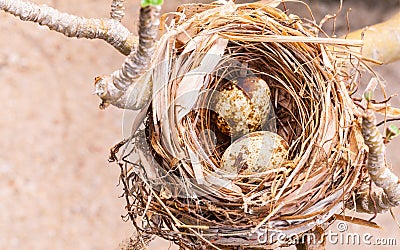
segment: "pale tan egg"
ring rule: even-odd
[[[275,133],[268,131],[257,131],[245,135],[233,142],[224,153],[221,159],[220,168],[231,176],[239,175],[249,175],[257,173],[261,173],[271,169],[279,168],[288,155],[288,149],[289,147],[287,143],[282,137]]]
[[[263,79],[256,77],[242,77],[237,79],[230,81],[222,86],[216,96],[215,104],[213,109],[217,115],[214,121],[221,132],[230,136],[237,138],[245,134],[256,131],[262,127],[266,122],[272,109],[270,103],[270,90],[267,84]]]

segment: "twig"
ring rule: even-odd
[[[147,67],[154,52],[154,47],[158,33],[158,29],[160,24],[160,14],[161,6],[148,6],[146,7],[142,7],[140,11],[139,30],[139,43],[137,51],[132,51],[126,60],[121,69],[113,73],[113,81],[116,87],[121,90],[125,90],[131,85],[133,80],[138,77],[143,70]]]
[[[125,0],[113,0],[111,6],[111,10],[110,14],[111,18],[117,21],[121,22],[121,21],[125,15],[124,9],[125,10],[124,4]]]
[[[386,166],[385,155],[385,146],[381,134],[376,126],[376,118],[372,110],[367,109],[363,117],[362,124],[362,132],[365,143],[369,148],[367,168],[369,174],[372,180],[378,188],[370,188],[368,184],[365,182],[361,189],[360,195],[357,200],[357,205],[356,210],[360,212],[373,213],[381,213],[388,210],[393,207],[400,205],[400,186],[398,177]]]
[[[398,37],[400,33],[400,26],[398,25],[400,18],[400,12],[388,20],[384,22],[362,29],[353,32],[347,35],[346,39],[358,39],[362,38],[364,42],[364,45],[362,49],[362,56],[367,58],[371,58],[377,61],[380,61],[386,64],[392,62],[396,61],[400,59],[400,49]]]
[[[384,120],[376,124],[377,128],[378,127],[388,122],[399,121],[400,119],[400,118],[390,118],[385,120]]]
[[[160,22],[160,14],[161,6],[149,5],[140,9],[139,32],[139,44],[137,50],[132,50],[128,57],[126,59],[121,69],[117,70],[109,76],[98,77],[95,82],[96,93],[103,101],[100,107],[104,108],[111,104],[117,107],[127,109],[139,109],[147,103],[141,99],[148,99],[151,94],[148,84],[150,75],[148,74],[143,77],[141,81],[144,85],[137,88],[139,92],[144,91],[143,96],[137,100],[133,100],[130,97],[131,92],[127,90],[139,77],[143,76],[143,73],[146,70],[153,55]]]
[[[47,27],[52,30],[56,31],[70,37],[93,39],[102,39],[113,46],[123,54],[128,55],[131,51],[133,45],[137,43],[137,37],[133,35],[130,31],[117,20],[109,19],[84,18],[61,12],[55,9],[45,5],[38,5],[30,2],[19,0],[0,0],[0,9],[20,18],[22,21],[31,21]]]

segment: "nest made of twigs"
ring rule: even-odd
[[[198,249],[203,245],[224,248],[228,246],[259,247],[268,245],[281,246],[291,244],[292,239],[317,226],[325,226],[332,222],[334,213],[341,213],[345,202],[351,200],[352,191],[357,188],[362,177],[361,167],[365,160],[365,148],[360,131],[359,110],[350,97],[357,88],[359,73],[364,62],[350,48],[361,44],[357,42],[325,37],[313,21],[306,22],[295,16],[286,14],[273,3],[268,5],[260,3],[236,4],[231,2],[223,6],[217,4],[203,5],[194,4],[181,6],[176,13],[169,14],[170,22],[159,42],[152,62],[151,77],[153,96],[150,106],[139,115],[143,125],[127,140],[119,161],[125,190],[128,213],[140,235],[157,235],[172,241],[185,248]],[[288,158],[280,165],[256,175],[225,178],[219,174],[219,163],[221,155],[231,142],[229,136],[217,134],[217,149],[210,149],[211,139],[201,131],[213,129],[213,114],[208,108],[208,92],[217,89],[220,83],[249,72],[267,82],[271,91],[271,104],[275,115],[271,117],[275,125],[269,128],[285,139],[289,146]]]

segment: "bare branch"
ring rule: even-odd
[[[357,201],[357,211],[372,213],[386,211],[391,208],[400,205],[400,187],[399,178],[386,166],[385,155],[385,148],[381,134],[376,126],[376,118],[372,110],[367,109],[363,117],[362,124],[362,132],[365,143],[369,149],[367,167],[367,169],[371,179],[375,184],[377,188],[370,189],[368,184],[364,184],[360,193],[360,195]]]
[[[103,101],[102,108],[106,107],[109,103],[120,108],[131,109],[139,109],[145,105],[151,94],[151,89],[149,75],[143,75],[143,72],[146,70],[153,55],[160,22],[160,6],[141,7],[139,25],[139,44],[136,51],[132,51],[125,61],[121,69],[117,70],[109,76],[101,77],[95,80],[96,93]],[[142,79],[138,79],[141,75]],[[129,87],[131,91],[127,91]]]
[[[389,200],[388,196],[383,189],[379,188],[371,188],[368,182],[362,184],[361,188],[358,192],[358,197],[356,200],[356,211],[362,213],[373,213],[371,214],[381,213],[385,212],[392,208],[396,204],[392,204],[392,200]],[[355,204],[348,204],[351,206],[347,208],[353,209],[355,207],[351,207]]]
[[[160,22],[160,6],[149,6],[147,7],[141,8],[140,12],[139,29],[139,45],[137,51],[130,54],[124,64],[121,70],[116,71],[113,75],[115,85],[118,89],[123,90],[127,89],[131,85],[133,80],[147,67],[154,52],[154,47],[158,33]]]
[[[115,20],[120,22],[124,16],[125,14],[124,10],[125,10],[124,4],[125,0],[113,0],[111,6],[111,10],[110,14],[111,18]]]
[[[131,32],[117,20],[111,19],[97,19],[80,17],[65,13],[60,12],[55,9],[45,5],[40,5],[20,0],[0,0],[0,8],[5,11],[18,17],[22,20],[35,22],[48,27],[52,30],[56,31],[70,37],[94,39],[102,39],[113,46],[123,54],[128,55],[131,51],[132,47],[137,43],[137,37],[130,33]]]
[[[362,54],[364,57],[371,58],[386,64],[396,61],[400,60],[400,41],[398,38],[400,34],[400,26],[398,25],[400,21],[400,12],[387,21],[364,28],[353,32],[347,35],[347,39],[361,39],[365,42],[362,48]]]

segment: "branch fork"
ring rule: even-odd
[[[374,213],[381,213],[387,211],[392,208],[400,205],[400,186],[399,179],[387,166],[385,158],[385,148],[384,141],[381,134],[376,126],[376,118],[373,110],[367,108],[362,118],[362,132],[365,144],[368,146],[369,150],[368,155],[367,168],[370,178],[374,185],[373,185],[367,181],[363,184],[359,193],[359,196],[356,201],[356,210],[359,212]]]

